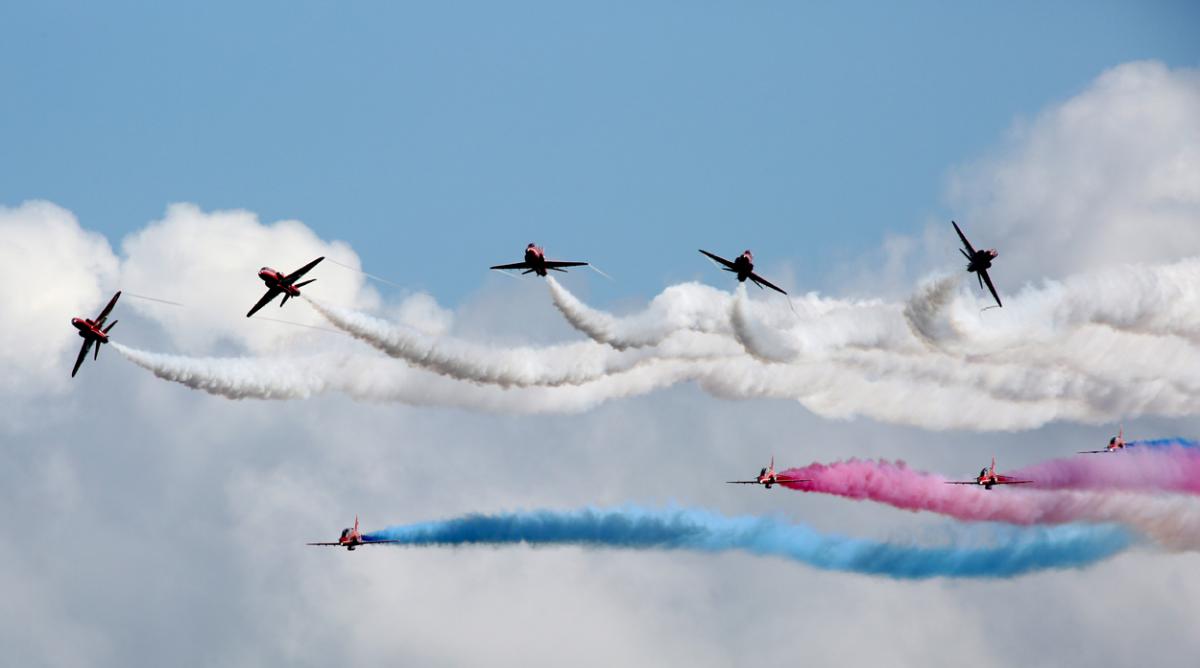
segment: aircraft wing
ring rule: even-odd
[[[1094,450],[1090,451],[1078,451],[1077,454],[1106,454],[1113,451],[1107,450]]]
[[[762,484],[756,480],[744,480],[742,481],[726,481],[727,484]]]
[[[268,303],[275,297],[282,292],[271,287],[263,296],[250,310],[245,317],[250,317]]]
[[[81,348],[73,369],[71,376],[74,377],[87,355],[93,343],[93,339],[85,339]]]
[[[492,266],[489,268],[493,270],[528,269],[532,269],[533,267],[530,263],[522,261],[523,262]]]
[[[781,478],[776,480],[777,483],[796,483],[813,482],[809,479],[783,479]]]
[[[702,249],[699,249],[699,253],[700,252],[711,259],[732,270],[735,269],[735,264],[731,262],[714,254],[708,252]]]
[[[400,543],[405,542],[400,540],[365,540],[359,545],[385,544],[389,544]]]
[[[993,484],[1030,484],[1035,481],[1029,480],[1018,480],[1002,477]]]
[[[106,318],[111,312],[122,292],[117,291],[97,318],[97,324],[103,324]]]
[[[313,268],[323,260],[325,256],[321,256],[310,262],[294,272],[285,277],[285,282],[290,284],[301,277]]]
[[[341,546],[344,544],[337,542],[314,542],[312,543],[306,543],[306,545],[313,546]]]
[[[577,262],[555,261],[545,261],[544,264],[547,269],[554,269],[562,267],[567,267],[586,266],[588,262]]]
[[[966,485],[978,485],[981,484],[977,481],[945,481],[945,484]]]
[[[1003,307],[1000,299],[990,277],[985,269],[977,269],[978,273],[986,284],[992,295],[995,299],[998,306]]]
[[[955,221],[951,221],[953,226],[965,247],[967,248],[971,256],[974,256],[976,251],[967,239]]]
[[[787,295],[786,291],[776,286],[755,273],[751,272],[750,277],[753,281],[761,287],[765,285],[765,286],[770,288],[785,295]]]

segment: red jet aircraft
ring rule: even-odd
[[[750,250],[745,251],[732,262],[700,248],[701,253],[720,264],[722,269],[736,274],[739,282],[749,279],[761,288],[768,287],[787,296],[785,291],[753,272],[753,256]]]
[[[752,480],[734,481],[727,481],[727,484],[756,484],[763,485],[766,489],[770,489],[774,484],[791,483],[810,482],[810,480],[802,479],[780,478],[774,467],[774,459],[772,455],[770,465],[761,469],[759,474],[756,479]]]
[[[1118,435],[1111,438],[1106,448],[1102,450],[1082,451],[1078,452],[1081,454],[1112,453],[1125,448],[1127,444],[1123,437],[1123,426],[1120,427]]]
[[[566,273],[564,267],[586,266],[588,262],[573,262],[546,260],[543,249],[532,242],[526,246],[523,262],[492,266],[491,270],[499,270],[522,269],[522,274],[535,273],[542,277],[546,276],[549,269]]]
[[[981,470],[979,476],[973,481],[947,481],[947,484],[966,485],[976,485],[983,486],[986,490],[990,490],[994,485],[1015,484],[1029,484],[1035,482],[1030,480],[1019,480],[1009,476],[998,474],[995,471],[995,459],[993,456],[990,468],[985,468]]]
[[[250,317],[282,292],[284,296],[280,306],[282,307],[290,297],[297,297],[301,294],[299,288],[315,281],[316,279],[296,283],[296,281],[309,271],[325,258],[321,256],[292,273],[285,276],[278,271],[270,267],[262,267],[258,273],[258,277],[264,281],[268,289],[265,295],[251,308],[246,317]]]
[[[976,273],[981,290],[986,282],[987,287],[996,301],[998,306],[1002,307],[1001,301],[987,271],[991,266],[992,262],[999,254],[995,249],[975,250],[957,224],[952,220],[953,225],[965,248],[959,250],[968,260],[967,271]]]
[[[96,346],[94,359],[98,359],[98,354],[101,346],[109,341],[108,332],[119,322],[115,320],[106,327],[102,329],[106,319],[114,307],[122,292],[118,291],[113,296],[110,301],[95,320],[80,318],[72,318],[71,323],[78,331],[79,335],[84,341],[74,366],[71,376],[75,376],[94,342]]]
[[[307,545],[314,546],[329,546],[346,547],[348,551],[353,551],[357,546],[364,545],[392,543],[397,543],[402,542],[397,540],[376,540],[364,541],[362,535],[359,530],[359,521],[356,514],[354,528],[344,528],[338,542],[321,542],[307,543]]]

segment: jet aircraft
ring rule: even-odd
[[[307,543],[307,545],[314,546],[329,546],[346,547],[348,551],[352,551],[357,547],[361,545],[381,544],[390,543],[397,543],[402,542],[397,540],[364,540],[359,528],[359,521],[356,514],[354,526],[343,530],[337,542],[321,542]]]
[[[1111,438],[1105,449],[1101,450],[1079,451],[1080,454],[1086,454],[1109,453],[1118,451],[1125,448],[1127,444],[1123,437],[1123,426],[1119,428],[1119,432],[1117,436]]]
[[[71,323],[78,331],[79,336],[84,340],[73,369],[71,376],[75,376],[93,344],[96,346],[94,359],[98,359],[99,350],[102,345],[109,342],[108,332],[119,322],[115,320],[106,327],[103,327],[107,317],[113,309],[122,292],[117,291],[95,320],[80,318],[72,318]]]
[[[987,271],[991,266],[993,260],[999,255],[996,249],[976,250],[967,239],[955,221],[951,221],[965,248],[959,250],[968,260],[967,271],[976,273],[981,290],[985,284],[995,299],[998,307],[1002,307],[1001,301]]]
[[[533,243],[529,243],[525,249],[524,261],[516,263],[492,266],[491,270],[523,270],[522,274],[535,273],[539,276],[546,277],[548,269],[565,273],[565,267],[587,266],[588,262],[574,262],[547,260],[542,248]]]
[[[753,480],[727,481],[727,484],[756,484],[763,485],[766,489],[770,489],[774,484],[791,483],[810,482],[810,480],[804,479],[780,478],[774,467],[774,459],[772,455],[769,466],[761,469],[759,475]]]
[[[753,256],[750,250],[746,250],[732,262],[700,248],[701,253],[720,264],[722,269],[736,274],[739,282],[749,279],[761,288],[768,287],[786,296],[787,292],[763,278],[754,272]]]
[[[964,485],[974,485],[983,486],[986,490],[990,490],[994,485],[1017,484],[1029,484],[1035,482],[1030,480],[1019,480],[1010,476],[1003,475],[995,473],[995,459],[993,456],[990,468],[986,467],[980,471],[979,477],[972,481],[946,481],[947,484]]]
[[[280,306],[282,307],[290,297],[297,297],[301,294],[299,288],[317,280],[313,279],[296,283],[298,279],[302,277],[325,258],[321,256],[292,273],[285,275],[270,267],[262,267],[258,273],[258,277],[263,280],[268,289],[261,299],[251,308],[246,317],[250,317],[282,292],[284,296]]]

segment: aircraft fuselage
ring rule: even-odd
[[[264,282],[268,288],[277,290],[284,292],[293,297],[297,297],[301,294],[299,289],[286,281],[286,276],[274,269],[269,267],[263,267],[257,274]]]
[[[547,274],[545,263],[544,251],[532,243],[527,246],[524,256],[524,261],[529,264],[535,273],[539,276],[545,277]]]
[[[747,280],[753,271],[753,257],[751,252],[748,250],[735,259],[733,263],[738,281],[743,282]]]
[[[108,343],[109,339],[108,335],[100,329],[100,327],[93,321],[89,319],[76,318],[72,318],[71,323],[78,331],[78,333],[81,338],[93,340],[103,343]]]
[[[976,251],[966,269],[970,272],[975,272],[981,270],[986,270],[990,268],[994,259],[998,256],[998,252],[993,249]]]
[[[346,528],[339,539],[339,543],[346,547],[348,551],[353,551],[357,545],[362,544],[361,535],[356,529],[350,528]]]

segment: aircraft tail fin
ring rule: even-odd
[[[317,279],[316,278],[312,279],[311,279],[297,283],[293,287],[299,288],[311,283],[315,282]]]
[[[102,342],[97,339],[94,354],[94,361],[98,359],[98,355],[102,346]]]
[[[281,308],[285,305],[288,300],[291,294],[285,293],[281,302],[280,305]]]

